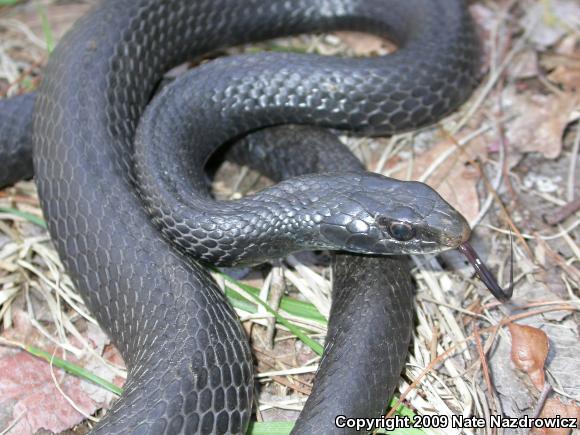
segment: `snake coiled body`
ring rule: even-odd
[[[304,124],[376,135],[420,127],[442,118],[467,98],[477,77],[478,48],[473,26],[462,0],[106,0],[74,26],[51,55],[36,101],[31,129],[2,117],[11,102],[0,104],[0,131],[7,131],[9,123],[14,132],[0,149],[22,150],[32,130],[35,177],[50,232],[68,272],[92,312],[120,350],[130,371],[125,393],[94,430],[99,433],[243,433],[248,424],[253,400],[252,360],[244,333],[233,311],[203,265],[183,254],[186,249],[203,260],[225,264],[256,261],[303,247],[341,249],[364,253],[399,254],[456,245],[455,239],[465,236],[465,223],[438,197],[422,185],[387,181],[364,172],[332,138],[310,144],[301,126],[293,136],[307,165],[291,153],[268,145],[268,129],[248,140],[263,138],[262,145],[246,144],[244,155],[267,154],[263,169],[274,179],[303,176],[240,204],[242,209],[210,200],[203,178],[203,166],[216,147],[257,129],[282,124]],[[334,260],[335,290],[325,354],[312,395],[296,426],[295,433],[335,433],[334,415],[379,416],[396,384],[411,333],[411,283],[404,260],[391,257],[368,258],[341,254]],[[400,47],[394,55],[367,59],[326,58],[288,53],[267,53],[229,58],[207,63],[163,91],[146,117],[158,123],[138,125],[164,73],[177,64],[223,47],[285,35],[342,29],[361,30],[390,36]],[[388,183],[389,202],[383,213],[412,213],[417,220],[417,242],[395,243],[369,211],[382,183]],[[338,196],[336,181],[344,191],[357,182],[363,199],[339,201],[337,215],[331,202],[315,210],[322,196],[307,194],[315,188]],[[31,174],[29,165],[7,164],[3,184]],[[30,97],[22,101],[22,113],[31,113]],[[305,175],[315,170],[330,173],[321,178]],[[294,224],[303,230],[298,238],[289,231]],[[365,225],[379,235],[371,243]],[[307,215],[317,224],[303,226]],[[230,238],[232,228],[245,232]],[[283,223],[268,226],[274,218]],[[288,200],[282,209],[277,200]]]

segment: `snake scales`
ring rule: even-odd
[[[120,350],[130,371],[123,396],[95,428],[94,433],[242,433],[248,425],[253,399],[252,361],[245,335],[231,307],[204,267],[183,253],[214,264],[253,263],[300,249],[346,250],[354,253],[397,254],[433,252],[456,247],[470,235],[464,219],[428,187],[419,183],[404,183],[365,172],[351,154],[320,126],[378,136],[420,127],[442,118],[465,100],[474,87],[478,66],[478,44],[472,23],[462,0],[105,0],[73,27],[52,53],[38,94],[0,101],[0,186],[32,175],[31,156],[42,206],[60,256],[87,305]],[[397,382],[410,340],[412,287],[405,261],[395,256],[370,257],[338,253],[334,261],[333,303],[325,352],[312,394],[294,429],[296,433],[336,433],[335,415],[379,416]],[[359,30],[389,36],[399,47],[396,53],[385,57],[353,59],[286,53],[264,53],[228,57],[204,64],[175,81],[150,102],[164,73],[174,66],[220,48],[285,35],[342,29]],[[256,130],[283,124],[309,125],[269,128],[250,135],[230,153],[233,159],[253,165],[276,180],[292,179],[236,202],[217,202],[209,196],[202,169],[216,148]]]

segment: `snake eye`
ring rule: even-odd
[[[410,240],[414,237],[415,233],[413,226],[408,223],[399,221],[395,221],[390,224],[388,228],[389,234],[395,239],[401,241],[406,241]]]

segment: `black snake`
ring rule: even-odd
[[[474,88],[478,73],[478,43],[473,24],[462,0],[105,0],[71,29],[50,57],[38,94],[0,101],[1,186],[32,175],[31,154],[42,206],[60,256],[87,305],[120,350],[130,371],[124,393],[94,430],[99,433],[242,433],[249,423],[253,400],[252,360],[245,336],[236,316],[205,267],[184,254],[215,264],[254,263],[302,249],[326,249],[368,254],[400,254],[434,252],[457,247],[469,238],[469,227],[462,217],[425,184],[397,181],[363,171],[356,159],[324,128],[341,129],[369,135],[384,135],[433,123],[460,105]],[[379,416],[394,389],[407,351],[412,323],[412,288],[405,260],[395,256],[373,257],[338,253],[334,260],[334,291],[326,348],[311,397],[293,430],[304,434],[341,432],[333,424],[335,415]],[[359,30],[387,36],[398,44],[398,50],[390,56],[356,59],[273,52],[225,57],[196,67],[162,90],[149,104],[165,72],[178,64],[224,47],[280,36],[340,29]],[[275,180],[291,178],[254,195],[232,202],[216,201],[209,195],[203,168],[211,154],[221,145],[239,140],[229,157],[260,169]]]

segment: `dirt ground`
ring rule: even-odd
[[[480,29],[485,51],[484,77],[477,91],[461,109],[433,127],[388,138],[370,139],[346,135],[341,138],[370,170],[394,177],[428,182],[465,215],[474,229],[472,243],[504,285],[509,277],[510,231],[513,235],[515,290],[511,304],[501,305],[488,293],[458,252],[413,257],[413,275],[417,286],[415,331],[396,397],[404,405],[403,414],[489,417],[501,413],[507,416],[566,416],[580,419],[579,261],[580,183],[577,170],[580,146],[580,2],[573,0],[472,0],[469,5]],[[67,373],[44,360],[31,355],[29,346],[73,363],[120,387],[126,375],[122,360],[80,299],[60,262],[43,223],[33,180],[0,191],[0,434],[57,433],[85,433],[117,397],[112,391]],[[258,389],[255,418],[260,422],[294,421],[309,394],[319,356],[251,299],[234,305],[250,337],[255,357]],[[0,1],[0,99],[32,91],[40,84],[49,52],[74,21],[96,2],[70,0]],[[228,275],[259,290],[260,298],[274,302],[282,296],[306,302],[302,311],[280,313],[323,344],[331,283],[327,254],[302,253],[258,268],[225,270]],[[342,32],[325,35],[304,35],[231,50],[294,50],[330,55],[371,56],[393,51],[391,43],[365,34]],[[268,183],[257,173],[225,163],[213,184],[217,197],[236,198]],[[444,433],[491,433],[491,429],[447,428]],[[217,275],[218,283],[234,291],[240,286]],[[537,433],[568,433],[562,430],[543,429]],[[283,424],[279,433],[288,433]]]

